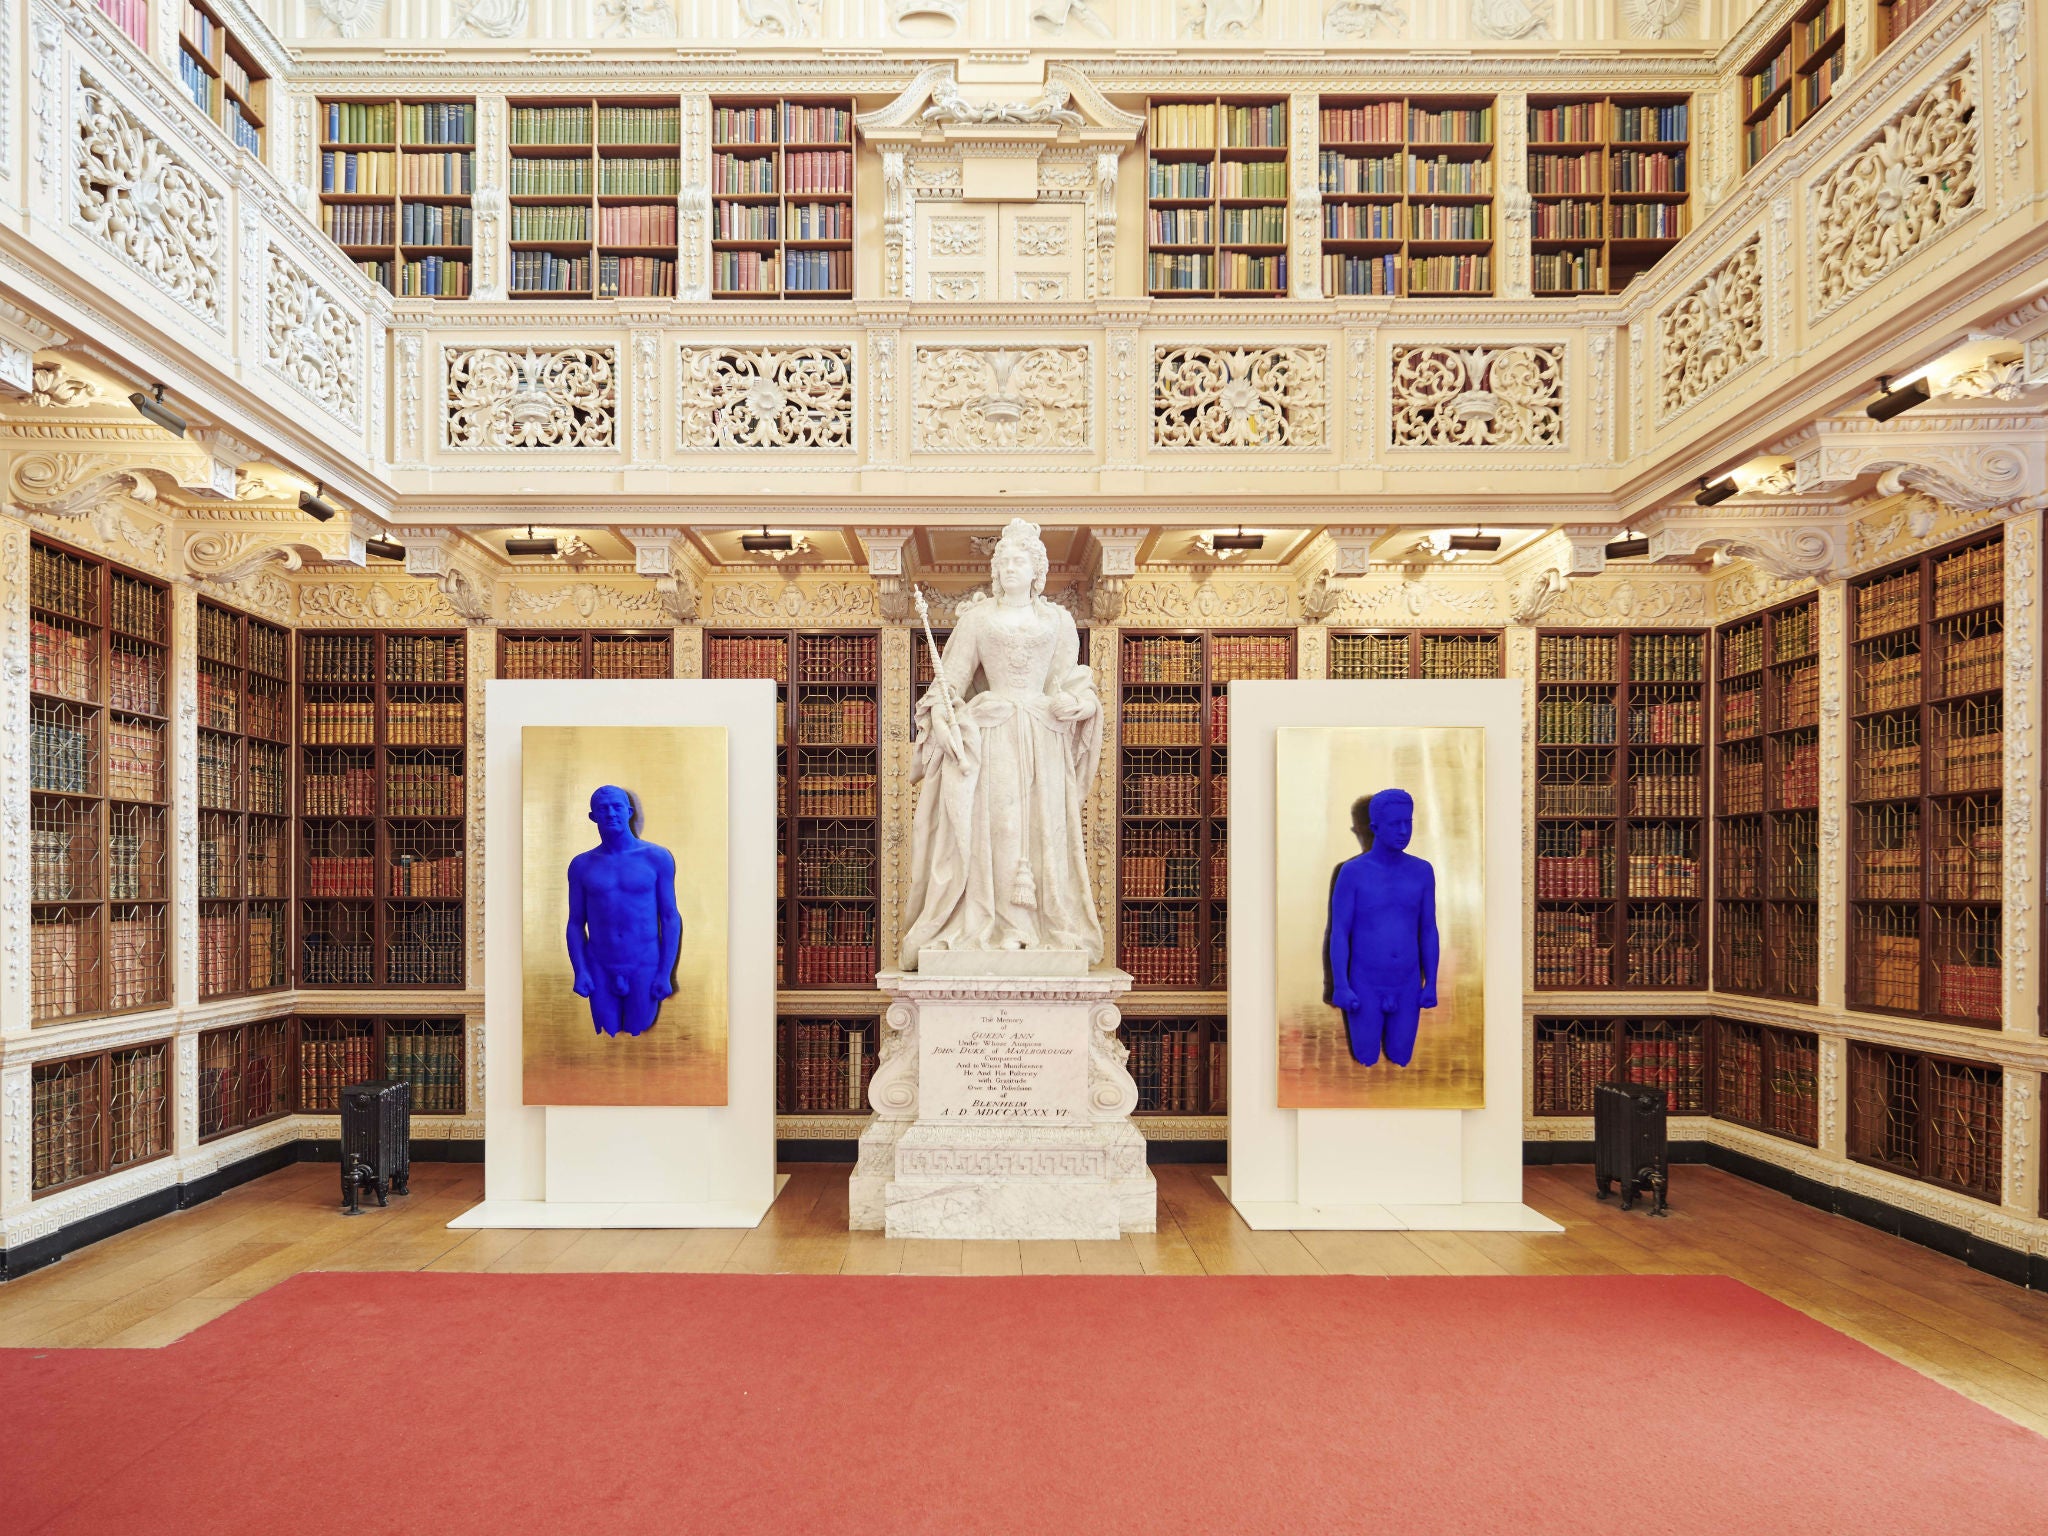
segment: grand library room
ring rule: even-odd
[[[2048,0],[0,0],[0,1397],[0,1529],[10,1535],[631,1532],[1897,1536],[2048,1533],[2048,795],[2042,666],[2048,559]]]

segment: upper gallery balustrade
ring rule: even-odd
[[[880,57],[561,57],[474,64],[396,56],[292,64],[256,23],[164,31],[154,10],[23,0],[33,97],[0,145],[8,281],[59,331],[171,389],[216,425],[228,486],[238,439],[372,510],[528,497],[735,499],[985,494],[991,466],[1012,494],[1129,499],[1337,498],[1442,509],[1444,498],[1543,506],[1590,523],[1644,509],[1870,395],[1874,380],[1976,338],[2009,341],[2014,389],[2048,382],[2048,348],[2031,345],[2040,102],[2027,84],[2038,21],[2019,3],[1949,0],[1887,40],[1884,8],[1810,0],[1752,16],[1714,57],[1695,47],[1643,59],[1557,55],[1233,59],[1228,80],[1197,56],[907,64]],[[1819,495],[1898,459],[1897,428],[1785,446],[1784,490]],[[467,300],[396,297],[430,261],[461,272]],[[1984,490],[2039,492],[2030,464]],[[10,333],[16,352],[54,345],[31,323]]]

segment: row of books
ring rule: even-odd
[[[214,110],[213,104],[214,76],[191,51],[180,49],[178,65],[180,83],[186,94],[200,111],[211,118]]]
[[[1533,204],[1531,232],[1535,239],[1574,239],[1597,240],[1604,238],[1604,203],[1596,200],[1544,202]]]
[[[231,139],[238,147],[260,156],[262,147],[261,128],[243,107],[230,100],[225,106],[226,127]]]
[[[1746,128],[1744,132],[1745,157],[1747,164],[1753,166],[1767,155],[1790,132],[1792,104],[1790,96],[1778,100],[1767,116]]]
[[[1198,900],[1203,894],[1202,859],[1190,853],[1164,855],[1130,852],[1128,842],[1119,862],[1119,895],[1126,900]],[[1210,894],[1220,897],[1227,892],[1227,881],[1212,879]]]
[[[1326,150],[1318,156],[1318,186],[1323,195],[1382,195],[1399,197],[1402,190],[1402,156],[1396,155],[1368,158]]]
[[[510,110],[511,145],[515,146],[586,146],[591,143],[592,109],[587,106],[513,106]]]
[[[603,158],[599,163],[598,190],[600,195],[631,196],[675,196],[680,190],[679,161],[668,157]]]
[[[141,49],[148,50],[148,0],[96,0],[98,9],[107,16]]]
[[[1330,253],[1323,256],[1322,285],[1327,296],[1394,296],[1400,292],[1400,261],[1396,254],[1364,255]],[[1400,676],[1406,676],[1405,659]]]
[[[1410,241],[1485,241],[1491,238],[1491,204],[1408,204],[1407,234]]]
[[[856,1112],[866,1108],[866,1091],[877,1061],[878,1020],[859,1020],[860,1027],[848,1027],[855,1021],[796,1019],[779,1020],[781,1061],[779,1111],[786,1113],[819,1113]]]
[[[1432,159],[1413,156],[1408,158],[1407,194],[1438,194],[1456,196],[1490,195],[1493,191],[1491,161],[1455,160],[1440,156]]]
[[[1410,257],[1407,266],[1407,289],[1412,294],[1445,293],[1483,293],[1491,290],[1491,257],[1484,255],[1434,255],[1426,257]]]
[[[877,718],[876,701],[869,695],[833,695],[804,697],[797,702],[797,743],[808,746],[873,746],[876,741]]]
[[[598,259],[596,296],[600,298],[636,297],[673,297],[676,290],[674,261],[659,257],[602,255]]]
[[[1610,152],[1608,164],[1610,179],[1609,190],[1615,193],[1681,193],[1687,191],[1687,156],[1681,152],[1617,151]],[[1576,188],[1562,188],[1558,190],[1580,190]]]
[[[1206,149],[1218,147],[1218,104],[1213,102],[1155,103],[1148,108],[1148,143],[1158,149]],[[1288,143],[1287,108],[1283,101],[1265,105],[1246,106],[1226,104],[1221,108],[1222,143],[1224,147],[1283,147]]]
[[[775,203],[745,203],[722,201],[713,204],[713,239],[718,240],[740,240],[773,241],[780,238],[780,205]],[[809,205],[815,208],[826,207],[838,209],[845,205]],[[812,236],[809,238],[842,238],[838,236]]]
[[[550,252],[517,251],[512,253],[510,287],[513,292],[586,294],[592,291],[592,261],[588,256],[566,257]]]
[[[474,156],[468,151],[399,156],[391,151],[323,151],[321,157],[321,188],[322,192],[376,195],[419,194],[464,195],[474,192]]]
[[[201,1036],[198,1078],[199,1135],[203,1138],[237,1129],[286,1112],[284,1040],[281,1028],[268,1030],[262,1046],[238,1061],[235,1030],[216,1031]]]
[[[798,778],[796,815],[808,818],[872,818],[877,814],[876,777],[873,773],[805,773]]]
[[[871,940],[863,944],[833,945],[800,945],[797,951],[795,984],[807,986],[843,985],[864,987],[872,985],[877,966],[877,952]]]
[[[1635,239],[1675,240],[1687,233],[1690,226],[1689,205],[1661,202],[1610,204],[1610,238],[1618,240]]]
[[[677,238],[677,210],[673,204],[622,205],[599,208],[598,231],[600,245],[673,246]]]
[[[788,641],[782,637],[711,636],[706,639],[706,676],[714,678],[766,678],[786,683],[789,677]]]
[[[510,192],[516,196],[589,196],[592,188],[591,164],[588,160],[551,158],[515,158],[511,163]]]
[[[298,1102],[302,1112],[337,1113],[341,1088],[373,1080],[379,1075],[375,1069],[374,1038],[369,1028],[337,1035],[316,1034],[310,1025],[302,1027],[298,1050]]]
[[[864,843],[859,845],[840,844],[821,847],[807,841],[800,849],[798,868],[798,894],[807,898],[857,900],[874,897],[874,854]],[[778,897],[786,895],[786,855],[778,854]]]
[[[516,241],[590,242],[590,204],[514,207],[511,211],[511,238]]]
[[[1993,542],[1974,547],[1940,560],[1935,564],[1933,585],[1934,615],[1937,619],[2002,602],[2004,581],[2003,548],[2001,543]]]
[[[254,82],[247,69],[232,53],[224,48],[217,62],[224,85],[245,103],[252,102]],[[259,76],[255,80],[260,80],[265,77]]]
[[[384,1039],[385,1073],[388,1078],[411,1084],[411,1108],[415,1114],[460,1114],[465,1106],[464,1045],[461,1027],[400,1029],[387,1025]]]
[[[1227,1110],[1227,1040],[1207,1037],[1201,1027],[1147,1027],[1128,1019],[1118,1031],[1129,1052],[1127,1066],[1138,1088],[1138,1111],[1147,1113],[1218,1114]]]
[[[1544,294],[1601,292],[1605,285],[1604,270],[1597,247],[1575,251],[1535,253],[1532,257],[1532,285],[1535,291]]]

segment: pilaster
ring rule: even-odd
[[[32,1141],[32,1066],[25,1060],[0,1066],[0,1213],[12,1213],[28,1207],[32,1197],[33,1156]]]
[[[1295,299],[1321,299],[1321,229],[1319,96],[1316,92],[1294,93],[1289,102],[1291,213],[1290,292]]]
[[[2033,1072],[2008,1068],[2002,1075],[2004,1090],[2004,1163],[2001,1182],[2002,1204],[2007,1213],[2029,1220],[2037,1218],[2040,1211],[2041,1160],[2037,1151],[2037,1124],[2041,1108],[2041,1076]]]
[[[1845,1036],[1823,1032],[1818,1035],[1817,1089],[1819,1100],[1817,1149],[1822,1157],[1837,1161],[1846,1161],[1848,1080],[1848,1053]]]
[[[711,243],[712,237],[710,175],[710,100],[705,93],[685,93],[680,102],[682,156],[678,205],[678,253],[677,296],[681,302],[708,302],[711,298]]]
[[[1532,626],[1511,624],[1504,629],[1504,675],[1523,684],[1523,722],[1520,771],[1524,797],[1522,866],[1521,876],[1524,892],[1523,911],[1527,914],[1535,911],[1535,845],[1536,805],[1535,686],[1538,653],[1536,629]],[[1524,990],[1534,997],[1534,934],[1528,934],[1523,943]],[[1525,1115],[1533,1110],[1533,1102],[1525,1099]],[[1533,1052],[1525,1052],[1525,1060],[1533,1063]]]
[[[477,300],[504,300],[507,296],[509,263],[505,243],[508,223],[507,104],[503,93],[480,93],[476,99],[478,145],[475,153],[474,234],[475,273],[471,292]]]
[[[911,835],[915,792],[910,783],[913,646],[923,644],[922,634],[901,623],[884,623],[878,637],[878,742],[880,786],[880,838],[877,877],[879,956],[884,967],[895,966],[902,934],[903,894],[908,888]]]
[[[1527,97],[1525,92],[1512,91],[1499,94],[1496,105],[1499,205],[1501,211],[1500,262],[1496,290],[1503,298],[1526,299],[1532,295],[1532,274],[1530,235],[1531,206],[1527,167]]]

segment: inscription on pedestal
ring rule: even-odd
[[[996,1004],[926,1005],[920,1020],[921,1069],[919,1108],[921,1120],[959,1123],[1063,1125],[1083,1122],[1087,1079],[1085,1010],[1063,1010],[1048,1019],[1046,1012]]]

